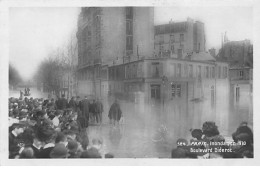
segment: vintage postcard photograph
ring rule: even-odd
[[[6,146],[1,147],[1,161],[6,165],[36,165],[40,164],[45,165],[57,161],[71,166],[76,160],[79,165],[88,165],[88,159],[93,165],[112,164],[119,160],[122,165],[129,160],[133,162],[143,160],[150,164],[147,160],[161,162],[166,160],[166,164],[182,164],[188,162],[193,165],[204,163],[210,165],[228,162],[229,165],[236,165],[229,160],[238,161],[242,166],[257,163],[257,127],[255,104],[255,89],[254,82],[257,77],[254,68],[256,38],[260,38],[255,32],[257,1],[186,1],[176,1],[115,2],[108,3],[104,1],[71,3],[65,0],[65,4],[47,1],[39,3],[30,1],[24,4],[3,2],[6,19],[5,30],[7,56],[0,59],[7,70],[0,73],[6,77],[6,86],[0,88],[3,92],[1,106],[1,140]]]

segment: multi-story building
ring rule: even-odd
[[[217,57],[218,60],[226,61],[229,63],[230,85],[230,115],[233,120],[230,124],[233,126],[237,126],[242,121],[246,121],[252,128],[253,124],[253,112],[252,108],[253,106],[252,102],[253,88],[253,46],[248,39],[241,41],[227,41],[223,43],[223,47],[221,48],[219,53]],[[235,130],[235,127],[232,129]]]
[[[82,9],[78,21],[78,31],[77,35],[78,41],[78,59],[79,63],[78,65],[79,81],[78,85],[80,93],[83,95],[90,94],[102,97],[102,91],[106,91],[108,87],[106,75],[107,73],[107,64],[115,62],[121,63],[130,61],[139,57],[151,57],[153,53],[154,35],[154,12],[153,8],[147,7],[87,7]]]
[[[188,18],[187,21],[183,22],[171,22],[168,24],[159,25],[155,26],[155,42],[154,46],[155,50],[155,54],[159,57],[164,57],[162,56],[176,54],[178,58],[179,57],[183,57],[181,56],[186,54],[183,53],[200,52],[204,52],[205,50],[205,45],[206,41],[205,38],[204,23],[198,21],[194,22],[192,19]]]
[[[185,59],[172,58],[168,57],[160,58],[150,58],[142,59],[127,63],[109,66],[109,91],[119,97],[137,102],[147,106],[147,107],[141,109],[146,109],[145,112],[151,112],[150,117],[152,114],[156,114],[162,119],[157,119],[156,122],[167,123],[167,126],[171,126],[177,124],[179,120],[190,121],[190,125],[183,126],[183,130],[189,131],[188,126],[201,127],[200,125],[206,120],[223,119],[216,122],[221,125],[221,131],[227,131],[229,98],[229,85],[228,64],[225,62],[216,62],[210,54],[205,52],[200,53],[195,53]],[[187,132],[180,131],[180,132],[185,133]],[[195,122],[197,124],[191,124]]]

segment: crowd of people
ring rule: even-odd
[[[176,143],[177,147],[171,151],[171,158],[254,158],[253,143],[253,132],[248,126],[246,122],[242,122],[238,127],[236,131],[232,135],[232,140],[227,140],[221,135],[215,122],[207,121],[202,124],[202,129],[191,129],[191,134],[192,138],[189,143],[188,140],[183,138],[179,138]]]
[[[90,141],[88,136],[87,129],[90,124],[101,125],[102,121],[103,106],[102,102],[98,99],[90,101],[87,97],[80,99],[80,97],[72,97],[69,102],[63,94],[58,100],[51,99],[19,98],[9,97],[9,158],[18,158],[22,159],[35,158],[113,158],[114,154],[102,152],[103,141],[101,137],[94,138]],[[217,144],[220,143],[225,143],[225,139],[220,133],[217,125],[213,122],[208,121],[203,124],[201,129],[191,129],[191,136],[194,138],[189,141],[184,138],[177,139],[177,147],[171,150],[171,158],[253,158],[253,132],[244,121],[232,135],[234,144]],[[108,117],[112,125],[116,126],[122,117],[122,112],[118,101],[115,99],[108,112]]]
[[[9,98],[9,158],[109,158],[113,157],[113,154],[105,154],[101,148],[103,143],[102,138],[93,138],[90,142],[86,130],[91,122],[96,125],[100,125],[102,121],[103,104],[99,99],[90,101],[87,97],[81,100],[80,97],[72,97],[69,102],[67,100],[63,94],[62,97],[56,100],[52,99],[35,99],[31,97],[30,99],[20,97],[19,99],[13,97]],[[115,123],[119,121],[119,114],[121,111],[120,106],[116,102],[111,106],[109,115],[111,122]]]

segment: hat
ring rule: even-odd
[[[70,152],[76,152],[78,148],[78,143],[75,141],[69,141],[67,147],[68,148]]]
[[[201,138],[203,134],[201,129],[193,129],[191,132],[192,137],[197,138]]]
[[[28,126],[28,123],[27,122],[19,121],[19,123],[13,123],[12,127],[15,128],[24,128]]]
[[[22,109],[19,114],[19,117],[24,118],[27,116],[27,112],[23,110],[25,110],[26,109]]]
[[[50,154],[50,157],[53,158],[64,158],[68,157],[68,151],[64,144],[63,144],[57,143],[59,144],[56,144],[54,148],[52,150]]]

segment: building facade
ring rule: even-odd
[[[230,70],[229,68],[230,80],[230,115],[233,120],[230,124],[233,126],[238,126],[241,121],[245,121],[253,128],[253,46],[248,39],[241,41],[225,41],[216,59],[226,61],[229,63]]]
[[[179,57],[182,57],[183,53],[200,52],[205,52],[205,46],[206,42],[205,37],[204,23],[198,21],[194,22],[192,19],[188,18],[187,21],[183,22],[170,22],[169,24],[159,25],[155,26],[155,42],[154,46],[155,50],[155,54],[161,57],[168,54],[175,54]]]
[[[87,7],[82,9],[78,21],[78,30],[77,34],[78,42],[78,70],[79,82],[78,87],[82,94],[87,95],[85,94],[95,95],[101,97],[102,95],[101,91],[105,91],[108,86],[103,74],[107,74],[107,67],[105,65],[117,62],[120,63],[130,61],[139,57],[151,57],[153,53],[154,36],[153,21],[154,12],[153,8],[147,7]]]
[[[184,122],[190,121],[189,126],[198,127],[206,120],[210,120],[223,119],[216,122],[221,125],[223,131],[227,131],[229,102],[229,83],[228,64],[225,62],[218,62],[210,60],[198,60],[193,57],[190,57],[194,59],[162,58],[155,58],[142,59],[123,64],[109,66],[109,92],[119,98],[134,102],[139,106],[141,112],[149,112],[148,118],[156,116],[157,118],[156,123],[167,123],[167,126],[173,129],[175,124],[179,124],[177,120],[186,121]],[[184,125],[182,129],[186,131],[190,130]],[[187,132],[181,131],[179,133],[185,133]]]

